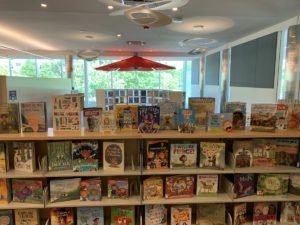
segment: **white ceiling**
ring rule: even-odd
[[[183,16],[183,24],[171,24],[165,27],[153,28],[145,30],[140,26],[130,21],[124,16],[110,16],[106,4],[96,0],[43,0],[49,5],[45,9],[40,7],[41,0],[0,0],[0,46],[3,45],[28,51],[36,50],[45,51],[66,51],[71,50],[75,51],[92,48],[101,49],[114,54],[129,52],[146,52],[159,54],[178,55],[184,54],[196,47],[200,47],[197,43],[192,46],[180,46],[178,42],[191,38],[203,37],[216,39],[218,42],[205,46],[201,46],[212,48],[237,39],[295,16],[300,15],[300,0],[191,0],[177,11],[167,10],[161,11],[171,17],[178,16]],[[126,41],[147,41],[146,45],[142,47],[130,47],[126,45]],[[195,25],[204,25],[203,31],[195,31],[191,28]],[[121,38],[116,37],[116,33],[123,33]],[[92,35],[92,39],[85,38],[86,35]],[[0,49],[0,54],[4,51]]]

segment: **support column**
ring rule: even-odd
[[[205,80],[205,72],[206,56],[204,55],[201,56],[200,64],[200,68],[199,81],[200,93],[200,97],[204,97]]]
[[[220,68],[219,87],[219,102],[218,106],[220,110],[221,113],[224,112],[224,103],[229,101],[230,97],[230,74],[231,54],[231,49],[225,49],[227,50],[223,50],[220,55],[221,59],[220,60]]]
[[[72,81],[72,88],[74,87],[73,74],[73,56],[71,55],[67,55],[65,56],[65,60],[66,70],[67,78],[70,78]]]

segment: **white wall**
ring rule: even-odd
[[[218,112],[217,107],[218,109],[217,105],[219,101],[219,95],[218,97],[219,86],[217,85],[205,85],[204,90],[204,97],[211,97],[215,98],[215,112]]]

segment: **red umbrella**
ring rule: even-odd
[[[177,68],[173,67],[159,63],[137,56],[132,56],[134,57],[129,58],[113,63],[103,66],[96,68],[96,70],[111,71],[143,71],[162,70],[166,70],[175,69]]]

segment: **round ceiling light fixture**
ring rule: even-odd
[[[108,10],[113,10],[114,8],[114,6],[110,5],[107,6]]]
[[[188,52],[188,54],[193,55],[198,55],[202,54],[206,52],[207,48],[201,47],[197,47],[199,48],[196,48]]]
[[[88,61],[92,61],[97,59],[101,54],[103,54],[104,51],[103,50],[99,50],[87,49],[88,50],[83,50],[78,52],[77,55],[80,58]]]
[[[42,3],[39,5],[43,8],[47,8],[48,5],[46,3]]]
[[[117,35],[117,38],[121,38],[122,36],[122,34],[121,33],[117,33],[116,37]]]
[[[179,10],[177,9],[179,8],[175,7],[171,9],[173,10],[171,11],[177,12]]]
[[[193,30],[198,31],[200,31],[204,29],[204,25],[194,25],[193,28]]]
[[[85,38],[88,39],[92,39],[95,38],[91,35],[86,35]]]
[[[208,45],[213,44],[217,42],[217,40],[208,38],[198,37],[197,38],[193,38],[182,40],[184,41],[179,42],[179,45],[183,47],[184,46],[191,46]]]

